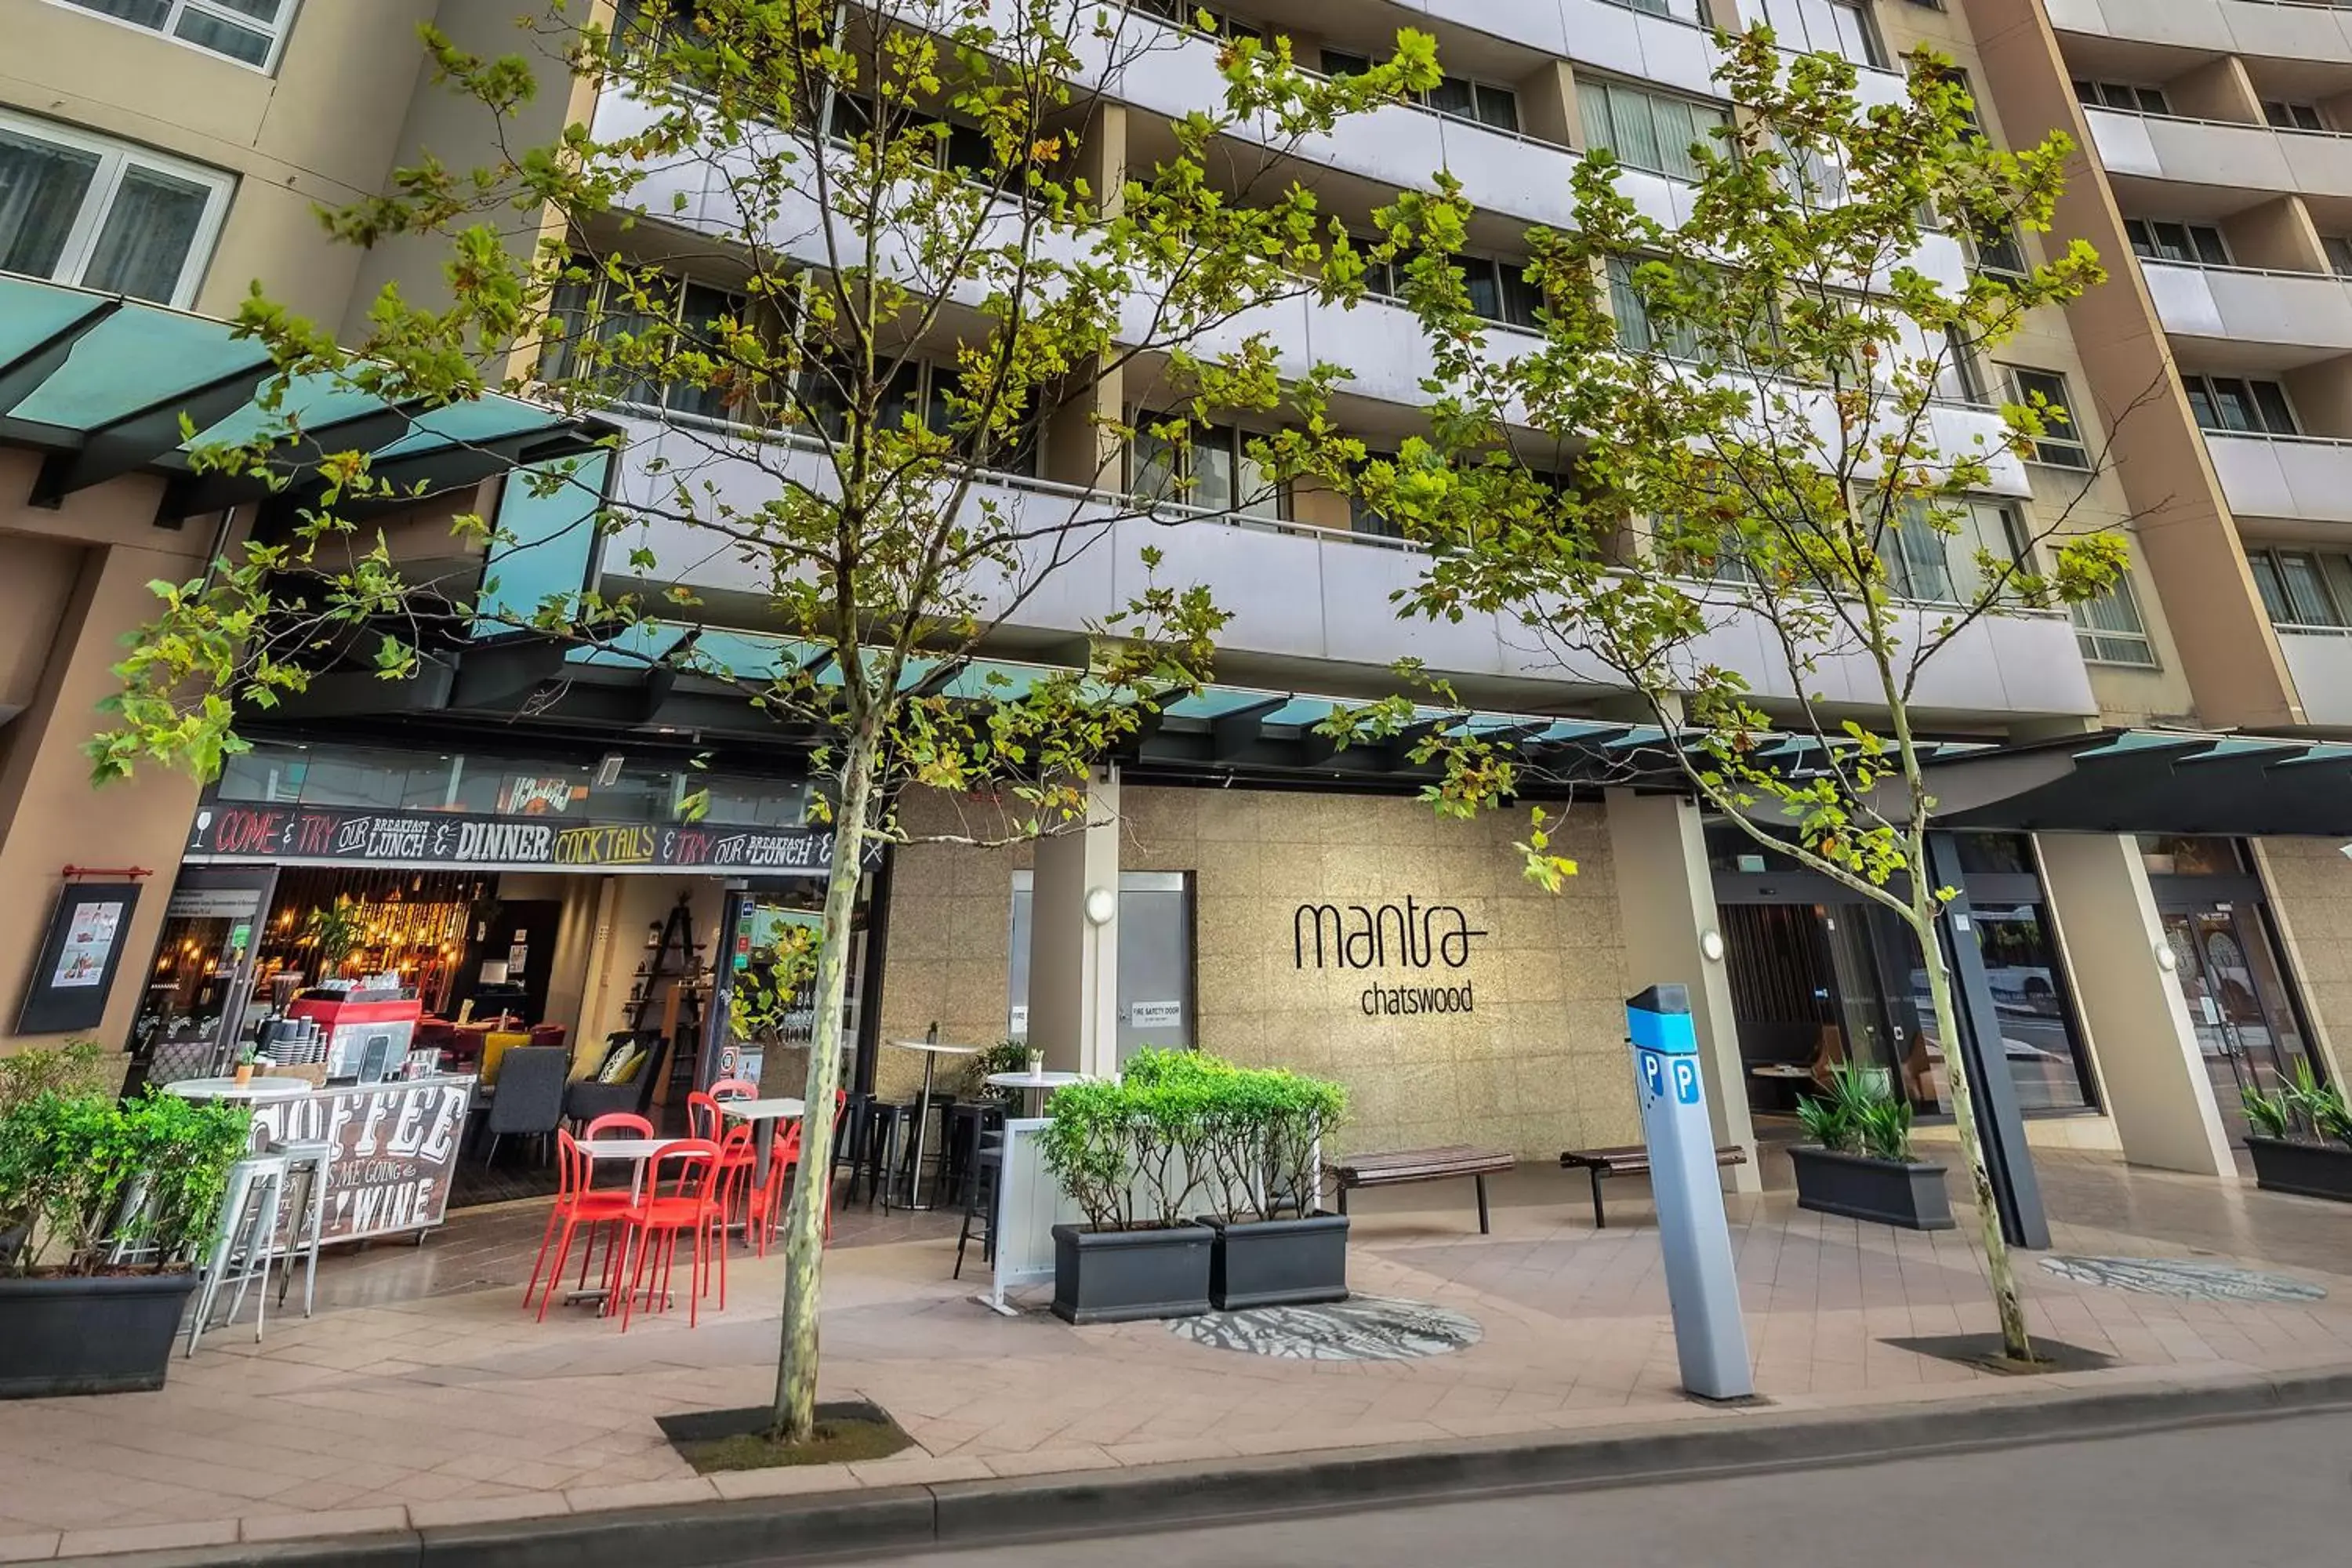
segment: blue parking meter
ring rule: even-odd
[[[1705,1399],[1726,1400],[1751,1396],[1754,1390],[1710,1123],[1687,990],[1681,984],[1654,985],[1627,1002],[1630,1037],[1647,1146],[1651,1156],[1654,1194],[1683,1383],[1687,1391]]]

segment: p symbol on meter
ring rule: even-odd
[[[1677,1058],[1672,1065],[1675,1099],[1680,1104],[1696,1105],[1700,1102],[1700,1082],[1696,1064],[1688,1058]]]
[[[1646,1089],[1651,1095],[1662,1098],[1665,1092],[1664,1065],[1660,1057],[1653,1052],[1644,1051],[1640,1054],[1640,1061]]]

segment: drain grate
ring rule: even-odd
[[[2227,1264],[2176,1259],[2060,1256],[2039,1259],[2043,1268],[2073,1281],[2115,1288],[2134,1293],[2194,1300],[2301,1303],[2324,1300],[2328,1292],[2321,1286],[2284,1275],[2252,1270]]]
[[[1174,1334],[1209,1347],[1286,1359],[1335,1362],[1404,1361],[1452,1353],[1475,1345],[1483,1336],[1480,1325],[1468,1316],[1431,1304],[1394,1299],[1358,1296],[1341,1303],[1260,1309],[1177,1320],[1169,1325]]]

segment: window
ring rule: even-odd
[[[1830,0],[1830,15],[1835,32],[1835,50],[1850,60],[1882,69],[1889,68],[1889,58],[1867,0]]]
[[[218,173],[36,121],[0,113],[0,269],[184,308],[194,296],[227,202],[230,180]]]
[[[2083,658],[2092,662],[2155,668],[2158,664],[2137,606],[2128,575],[2119,577],[2098,597],[2074,605],[2071,612]]]
[[[64,0],[68,4],[259,68],[269,68],[291,23],[297,0]]]
[[[1966,237],[1978,269],[1983,273],[2010,278],[2025,278],[2030,270],[2021,245],[2015,232],[2005,226],[1996,226]]]
[[[1496,324],[1533,328],[1543,300],[1542,292],[1527,277],[1527,263],[1507,258],[1460,254],[1454,258],[1454,270],[1463,279],[1474,313]],[[1405,262],[1401,258],[1394,262],[1367,261],[1366,288],[1369,294],[1386,299],[1402,299]],[[1359,238],[1358,247],[1368,249],[1379,241]]]
[[[725,320],[740,320],[747,307],[742,296],[671,277],[648,281],[644,309],[630,299],[630,290],[604,275],[596,263],[583,258],[574,263],[592,276],[558,284],[550,303],[549,340],[542,361],[542,379],[591,378],[610,385],[612,401],[716,419],[730,417],[730,397],[725,386],[656,383],[631,375],[626,361],[635,356],[619,345],[665,323],[675,332],[656,353],[672,361],[682,353],[699,350],[719,356],[719,324]]]
[[[1608,0],[1621,7],[1650,15],[1664,16],[1676,15],[1669,0]]]
[[[2324,132],[2328,129],[2316,104],[2286,100],[2265,100],[2263,104],[2263,114],[2268,124],[2274,128],[2307,132]]]
[[[1885,69],[1890,62],[1867,0],[1760,0],[1761,17],[1755,16],[1755,8],[1743,5],[1742,16],[1772,26],[1780,43],[1790,48],[1837,54],[1856,64]]]
[[[2352,277],[2352,237],[2333,235],[2320,237],[2324,253],[2332,270],[2340,276]]]
[[[1727,123],[1727,114],[1719,107],[1647,91],[1621,83],[1595,79],[1579,80],[1576,89],[1587,148],[1610,150],[1626,166],[1693,182],[1699,176],[1694,149],[1717,150],[1711,132]]]
[[[1515,91],[1509,88],[1448,75],[1426,96],[1427,106],[1440,114],[1484,124],[1513,133],[1520,128]]]
[[[1948,401],[1975,405],[1985,402],[1985,391],[1973,353],[1957,327],[1948,327],[1937,377],[1937,396]]]
[[[1999,563],[2016,563],[2021,552],[2015,513],[2004,503],[1962,500],[1941,501],[1932,509],[1923,498],[1899,500],[1895,520],[1878,551],[1887,571],[1890,590],[1899,598],[1928,603],[1968,604],[1975,602],[1990,586],[1981,558],[1988,555]]]
[[[2125,219],[2126,232],[2136,253],[2145,258],[2207,266],[2230,266],[2230,258],[2221,231],[2210,226],[2135,218]]]
[[[1200,31],[1200,19],[1204,13],[1209,20],[1209,37],[1262,39],[1266,36],[1263,28],[1196,4],[1192,0],[1133,0],[1133,8],[1190,31]]]
[[[1120,872],[1118,879],[1117,1057],[1121,1067],[1139,1048],[1195,1047],[1193,1009],[1195,936],[1192,872]],[[1019,868],[1012,873],[1008,980],[1008,1035],[1020,1040],[1028,1038],[1034,873]]]
[[[2349,603],[2340,590],[2352,565],[2340,557],[2325,557],[2312,551],[2264,548],[2249,550],[2249,563],[2269,619],[2277,626],[2340,627],[2347,626],[2346,606]]]
[[[910,360],[899,363],[881,392],[877,415],[878,427],[898,431],[909,416],[918,416],[934,434],[951,436],[957,419],[951,399],[961,384],[959,368]],[[808,364],[801,373],[798,396],[817,430],[837,440],[846,430],[847,408],[844,395],[853,374],[845,368],[831,368],[836,362]],[[1032,418],[1015,447],[1005,447],[998,437],[972,461],[986,471],[1035,477],[1040,464],[1039,419]],[[969,459],[972,444],[968,437],[957,444],[959,451]]]
[[[2072,85],[2077,100],[2085,106],[2105,108],[2126,112],[2163,115],[2171,113],[2163,89],[2157,87],[2074,79]]]
[[[1612,309],[1622,343],[1629,349],[1642,353],[1654,353],[1674,360],[1695,361],[1701,357],[1696,325],[1685,321],[1663,323],[1653,321],[1649,307],[1635,284],[1633,274],[1639,263],[1622,258],[1611,258],[1607,264]]]
[[[2091,467],[2084,441],[2071,411],[2071,400],[2064,377],[2060,373],[2016,366],[2011,371],[2018,403],[2038,407],[2046,431],[2034,444],[2033,460],[2049,466],[2086,470]]]
[[[2207,431],[2293,436],[2300,433],[2284,387],[2275,381],[2196,375],[2183,375],[2185,388],[2200,426]]]
[[[1246,448],[1254,435],[1231,426],[1213,425],[1192,429],[1186,446],[1155,434],[1148,426],[1177,417],[1168,414],[1146,412],[1134,416],[1137,431],[1130,447],[1129,487],[1135,495],[1206,510],[1279,521],[1289,514],[1287,489],[1273,479]]]

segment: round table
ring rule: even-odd
[[[294,1098],[310,1093],[313,1086],[305,1079],[255,1076],[247,1083],[239,1085],[234,1078],[203,1078],[182,1079],[161,1086],[166,1092],[194,1100],[225,1100],[250,1102]]]
[[[930,1207],[920,1201],[920,1183],[926,1156],[929,1113],[937,1060],[941,1057],[966,1058],[979,1054],[983,1047],[949,1044],[931,1040],[896,1039],[886,1042],[893,1047],[924,1053],[924,1074],[919,1102],[914,1156],[908,1208],[919,1211]]]
[[[1086,1075],[1075,1072],[1041,1070],[1034,1072],[1024,1071],[991,1074],[984,1080],[992,1087],[1022,1089],[1025,1096],[1025,1115],[1033,1120],[1042,1115],[1045,1097],[1055,1089],[1087,1080]]]

